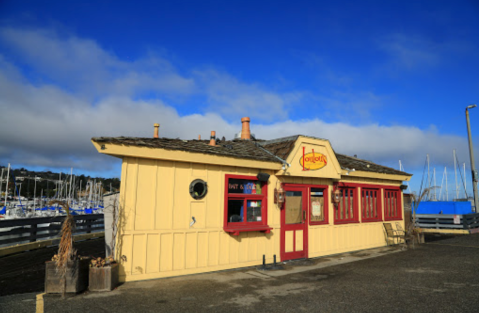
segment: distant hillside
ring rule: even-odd
[[[60,173],[48,171],[44,172],[40,172],[30,171],[24,168],[16,169],[10,169],[9,186],[10,194],[12,194],[15,187],[12,176],[16,178],[17,189],[21,190],[21,196],[31,198],[34,196],[35,184],[35,177],[37,177],[36,186],[36,196],[40,197],[43,189],[43,195],[49,197],[54,196],[56,192],[56,182],[58,182],[60,177]],[[112,191],[119,191],[120,185],[120,180],[117,178],[109,178],[93,177],[82,175],[74,175],[75,179],[75,186],[78,191],[80,187],[81,182],[81,190],[85,190],[88,180],[96,180],[97,183],[101,181],[105,193],[110,192],[110,185]],[[0,165],[0,174],[3,167],[4,169],[2,187],[1,193],[3,194],[5,190],[7,168]],[[61,176],[62,181],[70,177],[69,173],[62,173]],[[15,191],[15,196],[18,194]]]

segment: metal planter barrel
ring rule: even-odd
[[[117,263],[115,263],[110,265],[102,267],[90,267],[89,274],[89,291],[110,291],[114,289],[118,285],[119,277],[119,267]]]
[[[68,261],[67,265],[65,293],[80,293],[88,288],[89,259],[78,259],[80,260]],[[61,273],[57,269],[55,260],[46,262],[45,285],[45,293],[63,293],[64,282],[61,277]]]

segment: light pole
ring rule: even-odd
[[[469,147],[470,157],[473,186],[474,200],[475,212],[477,213],[479,212],[478,207],[478,196],[477,183],[479,178],[477,172],[475,168],[474,157],[472,141],[471,134],[469,118],[469,114],[468,110],[476,107],[478,105],[474,104],[473,104],[466,107],[466,118],[468,134]]]

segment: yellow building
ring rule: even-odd
[[[403,222],[402,182],[410,179],[412,175],[363,160],[335,153],[328,140],[299,135],[267,141],[257,140],[249,134],[249,118],[243,118],[242,139],[227,141],[215,140],[213,132],[212,140],[189,140],[158,138],[158,126],[154,138],[93,138],[92,142],[100,153],[122,158],[122,166],[118,232],[116,236],[115,256],[121,263],[120,281],[130,281],[181,275],[259,265],[264,255],[269,264],[276,254],[281,261],[302,258],[311,258],[387,245],[383,229],[383,221]]]

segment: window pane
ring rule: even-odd
[[[353,208],[354,200],[353,191],[351,188],[349,191],[349,217],[347,218],[352,219],[354,217],[353,214]]]
[[[311,195],[310,193],[311,199],[311,221],[317,222],[320,221],[324,221],[324,200],[323,189],[313,188],[311,188]]]
[[[261,195],[261,183],[258,181],[239,179],[229,179],[228,186],[228,193],[231,194],[254,194]]]
[[[243,222],[243,209],[244,201],[242,200],[228,200],[228,222],[232,223],[237,222]]]
[[[286,214],[285,223],[288,224],[295,224],[303,222],[301,216],[302,210],[302,191],[286,191],[285,202],[285,216]]]
[[[261,207],[262,202],[259,200],[260,201],[252,200],[248,200],[247,203],[247,222],[262,222]]]

